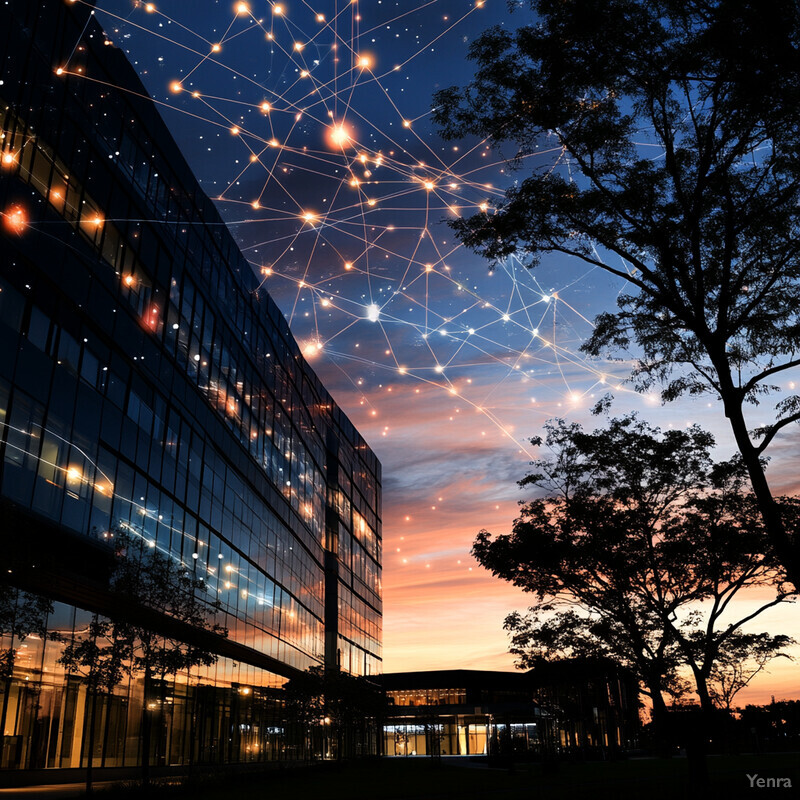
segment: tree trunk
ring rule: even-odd
[[[671,739],[669,727],[669,713],[658,685],[648,687],[650,692],[652,703],[651,719],[653,727],[654,750],[659,757],[669,757],[671,754]]]
[[[151,678],[149,669],[145,669],[144,676],[144,691],[142,715],[142,784],[144,787],[149,786],[151,734],[151,715],[148,709],[148,698],[150,694],[151,684]]]
[[[95,738],[95,723],[97,696],[97,691],[91,691],[91,701],[89,727],[88,748],[88,753],[86,771],[86,793],[91,794],[93,790],[93,758]]]
[[[5,734],[5,727],[8,710],[9,700],[12,681],[11,675],[4,679],[4,688],[2,708],[0,712],[0,745],[3,743]],[[2,746],[0,746],[0,756],[2,754]]]
[[[768,483],[766,475],[758,453],[751,440],[744,415],[742,403],[727,366],[727,359],[711,359],[717,371],[726,417],[728,417],[736,443],[748,473],[753,491],[759,506],[768,536],[776,555],[786,570],[789,581],[800,591],[800,546],[794,545],[789,537]]]

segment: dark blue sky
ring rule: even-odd
[[[719,413],[707,399],[660,408],[656,396],[641,397],[619,383],[627,376],[630,362],[589,363],[577,352],[595,314],[614,305],[621,283],[580,263],[552,258],[532,272],[513,259],[490,273],[487,264],[459,246],[445,222],[458,214],[472,214],[530,167],[566,169],[545,141],[520,174],[510,174],[501,157],[477,141],[441,142],[430,122],[431,97],[437,89],[469,81],[468,44],[489,25],[524,22],[526,11],[510,15],[505,0],[404,0],[252,2],[165,0],[151,4],[129,0],[98,0],[97,18],[137,68],[207,193],[213,197],[253,266],[285,313],[309,360],[384,463],[386,668],[479,666],[511,667],[501,623],[506,611],[526,604],[521,594],[484,574],[467,554],[476,533],[482,526],[501,533],[516,515],[517,485],[532,454],[526,440],[554,415],[588,420],[588,408],[612,387],[618,414],[634,408],[664,426],[699,421],[718,432],[724,456],[731,450]]]

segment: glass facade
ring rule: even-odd
[[[86,4],[67,4],[58,0],[13,0],[0,7],[0,526],[4,583],[55,601],[47,627],[61,633],[62,643],[30,635],[18,642],[4,629],[2,649],[18,654],[3,691],[3,767],[78,766],[88,757],[81,733],[87,701],[79,680],[58,666],[59,647],[86,629],[92,613],[103,613],[108,588],[102,565],[109,538],[118,530],[176,562],[205,587],[211,620],[229,631],[212,645],[218,664],[172,678],[157,701],[162,722],[157,757],[170,764],[192,759],[233,761],[277,756],[288,748],[280,742],[280,687],[287,678],[321,663],[361,676],[381,672],[381,550],[380,463],[303,359],[282,315],[262,287],[188,168],[128,61],[105,37]],[[136,703],[141,709],[141,687],[134,677],[102,702],[102,742],[95,742],[96,764],[123,765],[137,760]],[[71,51],[70,69],[81,77],[57,73]],[[226,725],[239,733],[228,738],[210,732]],[[206,720],[203,737],[196,732],[197,719]]]
[[[392,756],[431,755],[453,755],[522,756],[526,758],[543,758],[582,755],[606,755],[636,747],[640,725],[637,681],[628,673],[611,662],[587,659],[573,659],[544,663],[530,671],[513,673],[465,670],[395,673],[383,674],[380,679],[389,703],[383,727],[383,753]]]

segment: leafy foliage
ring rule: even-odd
[[[634,375],[639,389],[661,384],[664,400],[709,391],[721,398],[774,546],[796,585],[800,585],[800,544],[786,531],[768,486],[760,456],[784,426],[800,420],[800,398],[782,399],[773,422],[749,433],[742,406],[772,392],[774,379],[800,364],[800,86],[796,65],[800,56],[800,6],[792,0],[775,0],[768,7],[752,0],[531,0],[534,19],[513,32],[496,26],[474,41],[469,55],[476,64],[475,78],[467,88],[439,91],[434,114],[446,138],[475,134],[511,151],[509,161],[519,170],[538,163],[492,210],[454,222],[459,237],[491,260],[519,254],[535,265],[543,253],[564,253],[625,280],[630,290],[619,297],[619,310],[601,314],[584,350],[594,356],[636,344],[641,357]],[[533,155],[544,146],[558,150],[563,169],[554,169]]]
[[[631,415],[610,421],[608,427],[588,434],[578,424],[548,423],[545,438],[531,441],[548,449],[552,456],[536,461],[521,485],[537,487],[544,495],[524,504],[510,534],[493,537],[486,531],[480,531],[472,549],[481,565],[537,597],[529,615],[513,614],[505,621],[521,666],[531,666],[542,658],[583,656],[612,657],[637,675],[656,706],[663,705],[663,693],[678,698],[686,692],[685,673],[690,673],[704,709],[742,683],[745,674],[733,675],[734,666],[751,657],[763,665],[791,641],[787,637],[745,634],[741,627],[793,594],[770,547],[753,494],[743,491],[746,480],[740,460],[714,463],[710,456],[714,438],[697,427],[662,433]],[[743,589],[761,588],[760,598],[746,613],[733,611]],[[797,504],[787,499],[782,508],[797,524]],[[711,681],[721,688],[710,691]]]
[[[0,636],[9,636],[12,640],[11,646],[0,649],[0,679],[9,679],[12,675],[16,657],[16,650],[14,645],[23,642],[29,635],[36,635],[43,639],[47,639],[47,616],[53,612],[53,602],[44,597],[21,591],[14,587],[0,583]]]

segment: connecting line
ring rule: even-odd
[[[65,67],[69,64],[89,25],[93,16],[95,15],[95,11],[96,10],[92,9],[89,16],[74,45],[70,53],[65,62]]]

